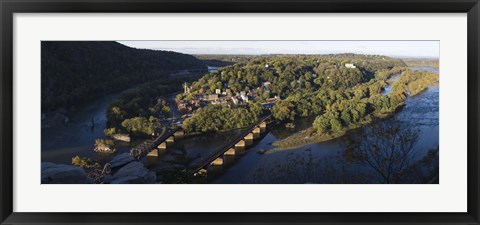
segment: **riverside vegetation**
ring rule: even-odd
[[[191,118],[186,119],[182,126],[186,132],[217,132],[245,127],[255,122],[265,111],[260,104],[275,96],[279,99],[270,111],[277,122],[288,122],[300,117],[316,117],[311,127],[299,133],[273,143],[277,148],[268,152],[301,146],[310,143],[328,140],[341,136],[349,130],[364,126],[375,120],[390,115],[402,106],[408,95],[414,95],[427,88],[430,84],[438,82],[438,74],[430,72],[411,71],[402,60],[383,56],[347,54],[328,55],[299,56],[283,55],[254,56],[206,75],[197,80],[193,79],[190,93],[177,95],[176,101],[189,101],[200,95],[214,94],[218,90],[227,90],[231,93],[247,93],[252,97],[248,103],[238,105],[233,103],[213,105],[209,104],[196,110]],[[181,80],[172,80],[168,85],[162,82],[150,83],[123,93],[108,108],[108,120],[111,127],[106,130],[106,134],[122,132],[138,135],[149,135],[161,126],[158,122],[159,118],[168,117],[169,109],[160,97],[179,90]],[[403,73],[398,80],[391,85],[392,92],[386,94],[382,94],[390,76]],[[347,64],[355,65],[349,68]]]
[[[438,82],[438,74],[430,72],[424,72],[409,70],[407,66],[402,60],[381,56],[374,56],[347,54],[337,54],[333,55],[305,56],[257,56],[245,62],[240,62],[204,76],[192,84],[192,90],[190,94],[177,96],[177,101],[193,99],[196,94],[214,94],[216,89],[229,89],[232,93],[245,92],[250,93],[253,98],[247,106],[239,106],[232,104],[227,104],[220,106],[208,106],[197,111],[192,118],[186,120],[183,125],[186,130],[199,132],[212,131],[218,131],[243,127],[256,121],[259,117],[258,111],[250,112],[252,103],[263,103],[266,99],[276,96],[280,99],[273,107],[271,111],[274,118],[279,122],[284,122],[292,121],[299,117],[316,117],[312,127],[288,138],[274,142],[278,150],[296,147],[310,143],[328,140],[342,135],[349,130],[364,126],[379,118],[383,118],[393,113],[403,105],[408,95],[414,95],[427,88],[430,84]],[[386,95],[381,93],[387,85],[390,77],[399,73],[404,73],[392,86],[392,91]],[[353,64],[355,68],[347,68],[345,64]]]

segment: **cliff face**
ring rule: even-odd
[[[173,52],[138,49],[128,47],[116,42],[90,41],[42,41],[41,46],[41,87],[42,112],[55,110],[61,107],[66,107],[117,91],[127,88],[133,85],[162,78],[166,78],[170,71],[190,69],[207,69],[206,65],[201,61],[190,55]]]

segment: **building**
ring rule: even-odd
[[[198,99],[193,99],[195,100],[191,100],[190,103],[191,104],[197,107],[201,106],[200,105],[200,100]]]
[[[270,98],[266,99],[266,102],[269,103],[273,103],[281,99],[277,96],[273,97],[275,98]]]
[[[216,89],[215,92],[217,94],[221,94],[221,89]]]
[[[272,109],[275,104],[275,102],[264,102],[266,103],[261,103],[262,107],[265,109]]]
[[[205,100],[212,101],[216,101],[218,98],[218,94],[209,94],[208,96],[207,94],[207,99]]]
[[[186,81],[183,86],[184,86],[184,94],[189,94],[191,91],[192,87],[187,85]]]
[[[244,102],[248,102],[248,100],[249,100],[247,95],[244,93],[240,95],[240,97]]]
[[[351,63],[349,63],[345,64],[345,67],[348,68],[356,68],[356,66],[355,65]]]
[[[236,105],[237,104],[239,103],[239,100],[235,97],[231,97],[232,102]]]

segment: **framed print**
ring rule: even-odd
[[[85,2],[41,1],[2,1],[1,152],[1,224],[84,224],[212,224],[372,224],[479,224],[478,87],[478,1],[341,1],[337,2],[317,1],[300,2],[286,1],[145,1],[94,1]]]

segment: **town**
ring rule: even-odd
[[[178,110],[183,114],[193,113],[196,109],[204,107],[208,104],[217,105],[231,104],[239,107],[243,107],[247,106],[247,103],[253,101],[257,101],[258,97],[258,90],[262,89],[262,93],[270,93],[269,87],[272,85],[271,82],[264,82],[262,86],[254,90],[247,91],[243,91],[232,93],[231,89],[227,88],[223,89],[215,89],[215,94],[200,93],[196,94],[192,94],[191,91],[192,87],[185,83],[184,84],[184,92],[177,97],[177,99],[182,99],[177,103]],[[277,96],[272,97],[274,98],[267,98],[260,104],[266,109],[271,109],[275,103],[281,98]]]

